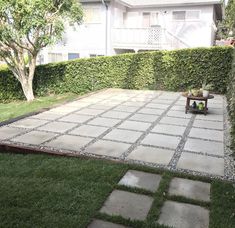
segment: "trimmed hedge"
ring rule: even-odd
[[[234,51],[234,57],[232,65],[232,72],[230,76],[230,79],[228,85],[227,102],[228,100],[228,109],[230,117],[231,127],[232,144],[232,148],[234,152],[234,156],[235,154],[235,49]]]
[[[41,96],[47,95],[52,93],[58,94],[68,92],[79,94],[104,88],[113,87],[132,89],[162,89],[176,91],[181,91],[191,87],[195,87],[200,88],[203,81],[213,84],[215,92],[222,93],[226,93],[228,76],[231,69],[232,57],[232,48],[224,47],[213,47],[211,48],[205,48],[185,49],[173,51],[158,51],[133,54],[126,54],[109,57],[102,57],[86,59],[82,59],[38,66],[36,70],[34,82],[34,90],[36,95]],[[10,71],[3,68],[0,72],[0,102],[23,98],[23,94],[19,84]]]

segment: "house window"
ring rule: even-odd
[[[101,12],[100,8],[84,8],[84,23],[88,24],[97,23],[101,23]]]
[[[48,53],[49,62],[56,62],[63,61],[63,58],[62,53]]]
[[[191,20],[196,20],[200,19],[200,11],[187,11],[186,14],[186,19]]]
[[[68,60],[76,59],[80,57],[79,53],[68,53]]]
[[[200,11],[173,11],[173,20],[196,20],[200,19]]]
[[[96,57],[103,56],[105,55],[95,54],[90,54],[90,55],[91,58]]]
[[[186,11],[173,11],[173,20],[185,20],[186,18]]]
[[[142,17],[142,27],[150,27],[156,25],[158,25],[158,13],[154,12],[150,13],[151,12],[143,12]]]
[[[145,27],[150,27],[151,21],[151,14],[146,12],[144,12],[143,15],[142,20],[143,18],[142,22],[142,26]]]

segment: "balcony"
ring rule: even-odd
[[[165,29],[164,29],[160,27],[153,27],[149,28],[115,28],[113,34],[114,34],[113,39],[113,47],[116,49],[124,49],[145,50],[149,50],[172,49],[176,49],[188,47],[188,45],[183,41]]]

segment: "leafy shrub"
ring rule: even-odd
[[[230,75],[230,79],[228,85],[227,99],[228,103],[228,109],[230,117],[231,124],[231,128],[232,144],[232,148],[234,151],[234,156],[235,154],[235,49],[234,52],[234,56],[232,66],[232,71]]]
[[[207,84],[212,84],[216,92],[221,93],[226,93],[228,76],[231,69],[232,55],[232,48],[224,47],[213,47],[211,48],[203,48],[185,49],[173,51],[158,51],[134,54],[126,54],[109,57],[102,57],[87,59],[80,59],[63,62],[37,66],[34,81],[34,90],[36,95],[41,96],[47,95],[53,93],[57,94],[69,92],[80,94],[105,88],[113,87],[131,89],[162,89],[176,91],[186,90],[189,87],[200,87],[205,80]],[[23,99],[23,94],[20,85],[8,69],[0,69],[0,101],[9,101],[15,99]]]

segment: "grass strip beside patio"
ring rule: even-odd
[[[71,94],[64,94],[62,95],[54,95],[43,97],[39,97],[35,99],[35,100],[31,102],[23,101],[15,101],[8,103],[0,103],[0,122],[3,121],[9,120],[9,119],[13,118],[30,113],[39,111],[44,108],[48,108],[54,105],[58,104],[75,99],[79,95]]]
[[[173,198],[168,198],[167,191],[170,181],[175,176],[212,182],[211,195],[211,203],[200,205],[210,208],[210,228],[223,227],[230,228],[234,227],[235,221],[234,209],[235,207],[235,189],[234,184],[216,180],[212,181],[202,177],[194,177],[183,174],[172,173],[161,170],[134,165],[121,164],[108,161],[76,158],[68,158],[39,155],[30,155],[0,154],[0,227],[78,227],[85,228],[93,218],[105,218],[105,219],[134,227],[163,227],[156,225],[155,220],[159,215],[163,200],[168,199],[174,200]],[[148,172],[163,174],[163,179],[157,192],[155,193],[146,192],[142,190],[135,189],[129,190],[139,193],[151,195],[155,200],[146,221],[142,222],[133,222],[119,217],[105,216],[99,213],[99,210],[108,196],[114,189],[121,188],[116,185],[128,169],[142,170]],[[175,200],[184,202],[189,202],[191,201],[180,197]]]

